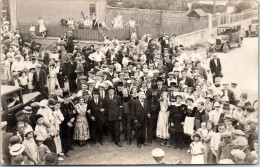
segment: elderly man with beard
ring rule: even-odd
[[[146,146],[146,135],[148,138],[148,144],[150,147],[151,143],[151,132],[149,129],[149,124],[151,117],[150,112],[149,105],[146,99],[145,98],[145,94],[144,92],[140,92],[139,94],[139,98],[134,101],[131,110],[134,123],[134,126],[136,126],[136,128],[137,146],[139,148],[141,148],[141,144],[145,144]],[[139,127],[136,125],[139,124]],[[147,131],[147,136],[146,134]]]

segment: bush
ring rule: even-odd
[[[252,9],[257,9],[257,7],[258,5],[256,1],[250,0],[244,0],[244,1],[240,3],[235,6],[236,10],[237,13],[241,13],[242,12],[245,10]]]

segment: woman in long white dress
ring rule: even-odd
[[[56,88],[60,88],[57,77],[57,72],[58,74],[57,68],[55,68],[55,64],[54,63],[50,63],[49,68],[49,94],[54,95],[52,94],[56,94],[55,93]]]
[[[44,21],[40,16],[38,21],[39,27],[39,31],[42,35],[44,39],[45,38],[47,34],[47,29],[45,25],[44,26]]]
[[[169,117],[170,111],[168,111],[168,108],[170,104],[167,92],[162,92],[161,97],[160,106],[160,110],[158,118],[157,126],[156,135],[160,140],[161,138],[161,145],[164,145],[167,141],[167,147],[169,144],[168,140],[170,137],[170,135],[168,131],[169,127],[168,119]]]

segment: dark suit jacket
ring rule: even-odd
[[[45,52],[43,56],[42,54],[43,58],[42,56],[43,62],[45,65],[49,65],[50,59],[49,53]]]
[[[98,99],[98,104],[95,103],[94,98],[91,98],[88,103],[87,111],[88,110],[90,110],[90,115],[88,112],[88,116],[91,117],[91,116],[95,117],[96,121],[99,120],[103,123],[104,123],[105,119],[105,113],[100,111],[100,109],[104,108],[104,103],[103,99],[99,98]],[[90,120],[92,120],[91,118]]]
[[[39,88],[44,88],[47,83],[46,82],[46,75],[44,71],[44,70],[41,69],[39,73]],[[38,78],[37,73],[37,71],[35,71],[33,75],[33,86],[37,87],[36,86],[37,82],[37,76]]]
[[[174,62],[170,61],[170,62],[166,64],[167,70],[167,75],[169,71],[170,72],[171,72],[175,66],[175,64],[179,61],[175,59]]]
[[[109,96],[108,94],[104,99],[104,106],[105,112],[108,118],[108,121],[114,121],[119,120],[118,117],[121,117],[122,119],[122,101],[120,97],[116,95],[114,95],[112,101]]]
[[[143,107],[139,99],[136,100],[134,100],[132,106],[131,110],[132,114],[133,121],[137,120],[139,122],[144,125],[147,121],[148,117],[147,117],[150,112],[149,106],[147,101],[148,100],[144,99],[144,105]]]
[[[189,87],[194,87],[194,84],[193,79],[187,76],[186,77],[185,84]]]
[[[221,63],[219,58],[217,58],[217,66],[213,58],[210,62],[210,68],[213,75],[214,72],[216,77],[220,76],[221,70],[222,70]]]
[[[236,103],[233,91],[229,89],[228,88],[227,92],[228,90],[227,95],[229,99],[229,102],[234,105],[236,104]],[[226,96],[224,89],[221,91],[223,92],[223,96],[221,97]]]
[[[71,63],[69,60],[67,63],[66,61],[64,68],[65,68],[65,72],[64,70],[66,76],[70,79],[76,79],[77,77],[77,76],[75,72],[77,65],[75,62],[72,64]]]
[[[200,67],[199,72],[200,76],[201,75],[206,81],[208,77],[207,76],[207,72],[205,68],[204,67]]]

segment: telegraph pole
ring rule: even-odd
[[[214,0],[213,11],[213,16],[215,16],[215,12],[216,4],[216,0]]]

